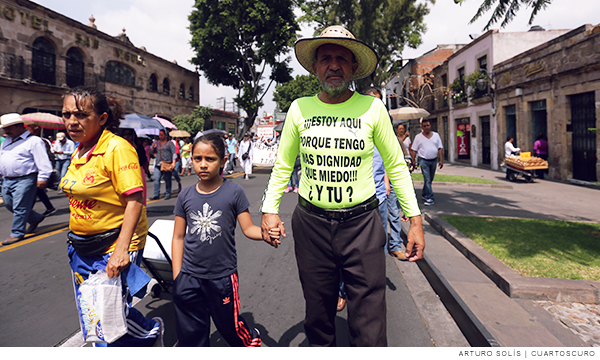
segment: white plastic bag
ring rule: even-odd
[[[105,271],[101,271],[90,275],[89,278],[80,285],[79,290],[80,295],[78,300],[81,313],[81,328],[85,342],[100,342],[111,343],[117,340],[127,332],[125,309],[126,304],[122,292],[120,275],[109,279]]]

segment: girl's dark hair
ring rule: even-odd
[[[220,135],[214,133],[210,133],[212,134],[203,135],[196,139],[193,144],[192,149],[192,154],[197,144],[201,142],[212,146],[220,160],[225,157],[225,145]]]
[[[124,109],[120,102],[117,98],[110,95],[106,95],[96,88],[92,87],[79,86],[69,90],[63,97],[72,96],[74,97],[77,109],[81,111],[83,110],[82,103],[89,102],[96,113],[100,115],[107,112],[108,118],[103,128],[115,133],[119,130],[120,120],[124,114]]]

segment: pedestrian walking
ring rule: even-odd
[[[6,246],[21,241],[27,233],[33,233],[44,219],[43,215],[33,210],[38,188],[43,189],[47,186],[47,182],[52,172],[52,167],[47,155],[45,144],[41,138],[33,135],[23,125],[33,123],[31,121],[22,119],[19,114],[12,113],[0,116],[0,129],[3,129],[6,135],[6,139],[0,146],[0,173],[3,177],[2,193],[4,204],[7,210],[13,213],[13,219],[10,236],[1,243]],[[31,225],[26,229],[27,222]]]
[[[149,200],[156,200],[160,198],[161,177],[165,182],[165,199],[170,199],[172,188],[172,180],[171,176],[175,168],[175,164],[177,156],[175,146],[169,139],[165,130],[161,129],[159,132],[159,138],[156,144],[156,157],[153,176],[154,178],[154,196]]]
[[[70,164],[71,157],[75,150],[75,143],[66,137],[64,132],[58,132],[56,135],[56,140],[53,146],[53,151],[55,155],[56,163],[56,168],[57,174],[60,179],[65,175]]]
[[[232,133],[230,133],[226,136],[229,137],[225,140],[225,144],[227,148],[228,158],[229,164],[228,162],[228,167],[229,168],[225,169],[229,174],[233,173],[234,168],[236,165],[236,160],[238,152],[239,146],[238,141],[234,138]]]
[[[534,155],[544,160],[548,161],[548,143],[545,135],[541,133],[536,137],[536,141],[534,142],[533,151]],[[543,179],[546,172],[547,174],[547,169],[543,169],[539,170],[534,170],[534,175],[539,178]]]
[[[186,172],[190,175],[192,174],[191,157],[191,150],[192,146],[191,139],[187,137],[184,141],[184,145],[181,148],[182,152],[181,154],[182,164],[182,168],[180,176],[185,176]]]
[[[401,228],[401,221],[404,217],[400,217],[400,205],[394,189],[391,185],[379,151],[375,148],[374,150],[373,163],[374,176],[376,188],[376,192],[379,202],[379,210],[381,214],[384,228],[387,238],[386,245],[386,249],[389,254],[402,261],[406,261],[407,259],[403,250],[403,241],[400,236]],[[382,96],[380,90],[374,87],[368,87],[361,92],[362,94],[374,96],[381,100]],[[400,144],[406,162],[406,154],[408,153],[401,140]],[[388,222],[390,226],[390,233],[388,237]]]
[[[70,214],[67,251],[73,278],[77,307],[81,318],[79,286],[94,272],[102,270],[111,278],[121,275],[123,282],[123,295],[126,299],[127,308],[121,310],[126,313],[127,333],[112,343],[95,343],[96,346],[152,346],[157,342],[162,345],[163,322],[160,318],[148,319],[132,306],[132,295],[140,296],[150,279],[139,267],[148,231],[148,225],[144,203],[142,174],[136,150],[124,139],[116,134],[124,109],[116,98],[106,96],[97,89],[89,87],[77,87],[69,90],[63,98],[62,117],[70,137],[80,143],[66,174],[61,181],[60,188],[69,199]]]
[[[250,139],[250,134],[246,133],[243,138],[243,140],[240,144],[237,151],[239,156],[240,165],[244,171],[244,179],[249,181],[249,175],[252,174],[252,167],[253,149],[252,142]]]
[[[351,346],[387,346],[385,291],[386,284],[385,251],[386,238],[378,206],[373,175],[373,148],[378,147],[389,177],[396,190],[404,212],[411,220],[406,255],[411,262],[422,259],[425,246],[420,212],[409,172],[383,102],[372,97],[359,94],[349,89],[350,82],[370,75],[376,68],[377,56],[374,50],[354,37],[351,33],[341,26],[332,26],[325,29],[319,37],[299,40],[295,45],[295,54],[301,65],[319,79],[322,90],[319,94],[294,100],[287,113],[276,161],[261,206],[263,239],[269,242],[269,230],[278,226],[285,237],[285,229],[278,215],[280,201],[290,176],[296,156],[300,151],[303,171],[299,191],[299,202],[292,216],[295,253],[306,306],[304,328],[310,346],[335,346],[335,321],[341,271],[347,293],[348,324]]]
[[[434,179],[437,164],[439,163],[440,170],[443,166],[443,146],[441,138],[437,132],[432,131],[429,119],[421,119],[421,125],[422,133],[416,135],[411,148],[412,161],[415,162],[415,156],[419,155],[419,164],[424,179],[424,183],[422,191],[422,196],[425,205],[429,206],[435,204],[432,186],[432,182]]]
[[[43,214],[44,217],[49,216],[56,213],[57,209],[53,205],[50,200],[47,194],[47,188],[56,188],[57,178],[56,173],[53,171],[48,179],[46,188],[37,188],[37,196],[43,204],[47,210]],[[48,140],[41,137],[41,128],[35,124],[31,124],[26,127],[29,132],[34,135],[40,137],[44,142],[45,147],[48,158],[51,164],[54,162],[55,157],[52,151],[52,145]]]
[[[172,247],[173,283],[173,297],[179,346],[209,346],[210,324],[211,317],[220,334],[230,346],[261,347],[261,339],[258,330],[250,326],[240,314],[239,283],[237,268],[237,256],[235,246],[235,229],[237,220],[245,236],[253,240],[262,240],[261,228],[253,224],[248,208],[250,204],[241,185],[225,180],[221,175],[226,161],[225,148],[220,136],[211,133],[200,137],[195,141],[192,150],[192,160],[194,170],[199,179],[197,183],[187,188],[178,196],[174,212],[175,220]],[[270,241],[279,243],[279,228],[274,228],[270,233]]]

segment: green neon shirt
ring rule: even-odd
[[[302,175],[300,180],[299,195],[315,205],[327,209],[338,209],[351,207],[360,204],[375,194],[372,163],[375,145],[380,152],[387,172],[402,208],[407,217],[420,215],[413,184],[402,151],[392,127],[389,116],[383,102],[372,96],[366,96],[354,92],[350,99],[340,104],[328,104],[320,101],[317,95],[298,99],[293,102],[287,114],[274,167],[265,192],[261,209],[263,213],[277,214],[282,196],[290,177],[298,151],[301,156]]]

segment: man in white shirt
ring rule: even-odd
[[[52,167],[43,140],[27,131],[23,125],[32,123],[21,118],[19,114],[7,114],[0,117],[0,128],[5,130],[7,137],[0,147],[0,175],[4,176],[2,192],[5,207],[14,214],[10,237],[1,243],[5,246],[15,243],[23,239],[26,233],[33,233],[45,216],[34,211],[33,207],[37,193],[37,188],[44,189],[52,171]],[[30,223],[29,228],[25,232],[26,223]]]
[[[65,175],[70,164],[71,157],[75,150],[75,143],[66,137],[65,133],[59,131],[56,136],[56,140],[53,146],[53,151],[55,155],[55,159],[57,175],[61,178]]]
[[[514,139],[512,136],[508,136],[505,145],[505,157],[507,157],[511,156],[520,151],[520,148],[518,148],[514,147],[513,143]]]
[[[421,122],[422,133],[415,136],[410,152],[414,164],[416,154],[420,157],[419,162],[424,180],[424,184],[422,192],[422,197],[424,200],[424,204],[429,206],[434,204],[434,195],[432,189],[432,182],[435,175],[436,165],[439,159],[439,168],[443,168],[443,145],[440,137],[438,133],[431,130],[430,120],[424,119]]]

